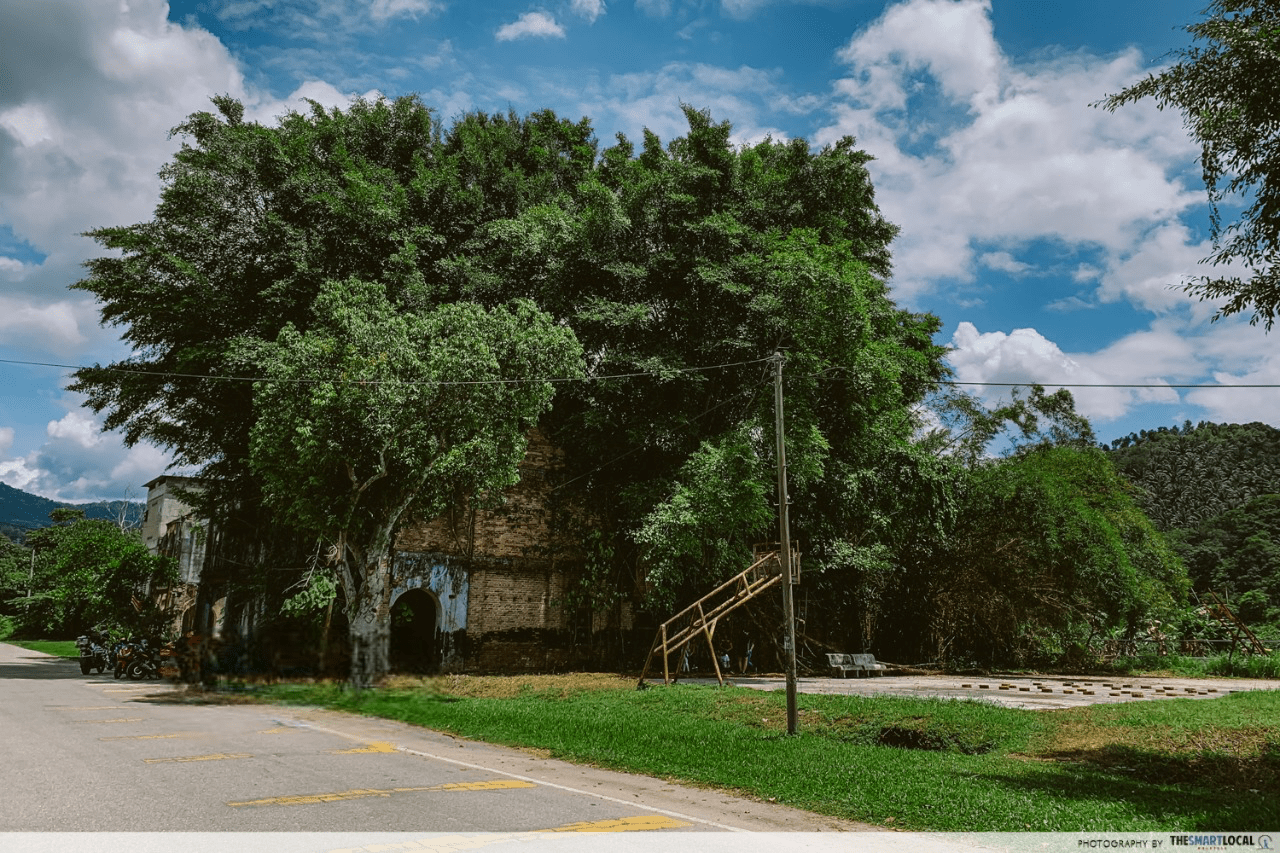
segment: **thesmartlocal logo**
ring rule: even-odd
[[[1190,834],[1186,835],[1170,835],[1169,839],[1171,847],[1193,847],[1202,849],[1207,848],[1217,849],[1236,848],[1267,850],[1273,849],[1272,837],[1268,835],[1236,834]]]

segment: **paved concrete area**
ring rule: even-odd
[[[962,699],[990,702],[1008,707],[1043,710],[1160,699],[1210,699],[1239,691],[1280,689],[1280,682],[1272,680],[1215,678],[1203,679],[1152,677],[1086,677],[1009,675],[976,676],[886,675],[855,678],[814,677],[798,679],[797,690],[802,693],[841,695],[887,695]],[[728,680],[736,686],[772,691],[785,689],[785,680],[781,675],[734,676]],[[680,683],[716,684],[715,678],[681,678]]]

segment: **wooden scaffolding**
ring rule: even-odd
[[[1265,648],[1256,635],[1242,622],[1219,596],[1211,590],[1206,593],[1210,600],[1207,604],[1202,600],[1208,616],[1214,619],[1231,633],[1232,642],[1230,656],[1233,656],[1238,645],[1243,651],[1263,655],[1267,654],[1271,651]]]
[[[643,688],[656,655],[661,655],[664,685],[675,681],[671,667],[671,657],[700,636],[706,640],[714,671],[720,684],[726,683],[721,671],[714,643],[715,630],[720,619],[753,598],[780,584],[782,579],[780,553],[780,546],[776,543],[755,546],[751,566],[707,594],[662,624],[657,632],[638,682],[638,687]],[[795,582],[799,583],[799,554],[793,547],[792,560]]]

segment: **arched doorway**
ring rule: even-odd
[[[391,608],[391,628],[390,661],[393,671],[409,674],[427,674],[436,672],[439,667],[438,638],[438,608],[433,595],[421,589],[411,589],[399,596]]]

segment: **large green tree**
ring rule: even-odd
[[[106,520],[85,518],[82,510],[60,508],[51,513],[52,525],[29,533],[26,539],[31,550],[19,561],[11,550],[0,562],[0,571],[9,568],[2,582],[18,630],[29,634],[68,635],[100,622],[153,634],[160,629],[165,618],[146,599],[147,590],[167,586],[176,578],[176,567],[171,560],[150,554],[136,530],[125,530]]]
[[[744,567],[752,541],[772,537],[773,423],[766,357],[786,352],[787,436],[796,526],[811,577],[825,576],[838,588],[885,552],[915,548],[910,531],[934,525],[942,500],[935,456],[914,444],[918,407],[945,372],[935,317],[902,311],[888,298],[889,244],[897,230],[876,209],[865,155],[848,138],[816,151],[802,140],[734,146],[729,124],[687,107],[688,133],[665,143],[649,132],[639,147],[623,136],[601,151],[588,121],[570,122],[545,111],[527,116],[468,114],[446,128],[414,97],[288,114],[273,128],[245,122],[240,104],[222,97],[177,128],[184,146],[162,173],[165,188],[153,221],[92,232],[113,254],[92,260],[81,288],[99,297],[104,321],[119,326],[136,353],[124,363],[79,371],[75,386],[129,441],[154,440],[205,471],[207,509],[270,505],[281,519],[337,543],[353,564],[370,565],[346,545],[369,548],[337,523],[355,504],[343,452],[307,442],[326,429],[334,446],[363,435],[375,447],[422,406],[463,406],[442,367],[469,376],[451,338],[413,358],[377,360],[449,318],[469,317],[478,349],[496,353],[481,376],[571,377],[568,332],[580,343],[589,382],[562,384],[542,425],[567,455],[566,481],[556,493],[590,508],[599,554],[609,554],[610,582],[629,596],[639,575],[656,600],[672,601]],[[452,497],[466,501],[503,482],[518,431],[547,404],[534,385],[528,394],[476,399],[478,412],[498,412],[504,433],[476,432],[494,447],[481,470],[497,479],[458,484]],[[402,421],[356,423],[362,405],[385,411],[374,385],[286,390],[283,378],[323,378],[341,365],[354,376],[431,375],[439,388],[404,397]],[[479,423],[461,423],[435,447],[404,447],[411,471]],[[386,499],[385,507],[438,508],[442,489]],[[512,315],[530,332],[514,350],[493,349]],[[373,331],[402,316],[386,333],[402,343],[392,346]],[[306,464],[290,471],[288,454],[304,452]],[[363,606],[354,585],[348,608]]]
[[[1101,450],[1048,444],[978,465],[966,479],[959,502],[960,508],[945,557],[931,574],[926,617],[936,653],[943,660],[991,665],[1037,665],[1050,663],[1114,629],[1132,635],[1143,618],[1167,615],[1187,591],[1185,571],[1169,545],[1135,504],[1131,488],[1118,476]]]
[[[316,531],[333,545],[332,558],[347,607],[351,645],[351,682],[365,688],[389,669],[390,553],[396,528],[407,513],[433,518],[461,498],[478,499],[515,483],[527,433],[550,403],[553,387],[544,377],[571,378],[579,369],[581,354],[573,334],[526,301],[490,311],[466,302],[413,311],[397,307],[378,284],[349,280],[327,284],[316,299],[313,322],[305,333],[287,325],[273,344],[246,338],[241,353],[251,365],[264,367],[267,377],[255,395],[256,420],[251,431],[251,467],[262,478],[266,503],[299,528]]]
[[[1269,331],[1280,310],[1280,32],[1280,3],[1275,0],[1212,0],[1204,11],[1205,19],[1186,27],[1196,45],[1173,52],[1179,62],[1100,102],[1109,111],[1150,96],[1161,109],[1172,107],[1182,111],[1186,128],[1201,146],[1201,166],[1212,209],[1213,254],[1205,260],[1214,266],[1226,266],[1224,273],[1206,275],[1188,285],[1188,291],[1204,299],[1224,299],[1219,316],[1251,311],[1251,322],[1262,321]],[[1221,206],[1244,206],[1238,217],[1224,224]]]

